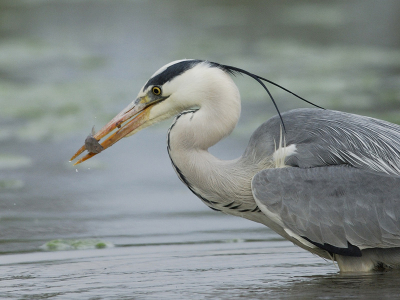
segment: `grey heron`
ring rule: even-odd
[[[74,164],[80,163],[119,141],[153,124],[174,116],[174,120],[168,132],[167,149],[175,171],[184,184],[208,206],[214,210],[248,219],[266,225],[283,237],[304,249],[327,259],[336,261],[341,271],[368,271],[400,267],[400,126],[378,119],[342,112],[317,108],[295,109],[275,116],[263,123],[252,135],[243,155],[236,159],[227,161],[221,160],[209,153],[209,148],[231,133],[238,121],[241,109],[240,93],[232,78],[232,73],[239,72],[253,77],[267,89],[261,81],[266,79],[241,69],[207,61],[186,59],[168,64],[159,69],[147,82],[140,91],[137,98],[94,135],[89,136],[85,143],[70,160],[74,159],[87,149],[89,153]],[[100,147],[99,141],[105,138]]]

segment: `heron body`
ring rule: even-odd
[[[295,244],[324,258],[336,260],[341,271],[367,271],[383,268],[400,268],[400,126],[380,120],[342,112],[319,109],[296,109],[274,117],[265,122],[254,132],[242,157],[228,161],[220,160],[208,152],[209,148],[231,133],[239,119],[241,109],[239,92],[231,77],[232,68],[226,66],[199,60],[182,60],[165,65],[153,75],[141,90],[137,98],[92,138],[99,140],[111,132],[113,133],[100,145],[105,149],[124,137],[131,135],[150,125],[173,116],[177,116],[168,132],[168,152],[177,174],[184,184],[208,206],[214,210],[241,217],[264,224]],[[83,146],[73,158],[85,151]],[[96,154],[90,153],[78,163]]]

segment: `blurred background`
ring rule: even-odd
[[[178,245],[263,242],[282,241],[279,236],[259,224],[214,212],[202,204],[177,178],[170,164],[166,149],[166,133],[171,121],[164,122],[123,141],[81,165],[74,167],[67,161],[82,144],[94,125],[99,129],[136,97],[140,88],[157,69],[173,60],[188,58],[204,59],[238,67],[265,77],[326,108],[362,114],[400,123],[400,2],[395,0],[265,1],[231,0],[221,1],[147,0],[0,0],[0,253],[5,263],[12,253],[17,261],[35,261],[34,253],[52,250],[135,247]],[[233,134],[210,151],[219,157],[227,160],[241,155],[252,132],[264,121],[276,113],[265,92],[257,83],[246,77],[238,76],[235,80],[240,89],[243,103],[241,120]],[[290,95],[271,86],[271,91],[282,111],[308,106]]]

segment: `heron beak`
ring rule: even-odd
[[[150,111],[154,103],[149,100],[147,96],[137,98],[137,99],[119,113],[107,124],[96,133],[88,137],[85,142],[85,145],[78,150],[70,160],[72,161],[86,150],[88,150],[87,154],[74,163],[74,166],[94,156],[103,150],[108,148],[127,135],[131,135],[141,130],[146,122],[149,118]],[[100,140],[107,135],[109,136],[99,145]]]

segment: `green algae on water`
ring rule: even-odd
[[[48,251],[55,251],[76,250],[97,249],[101,249],[113,247],[115,246],[111,243],[97,239],[56,239],[48,242],[39,247],[43,250]]]

